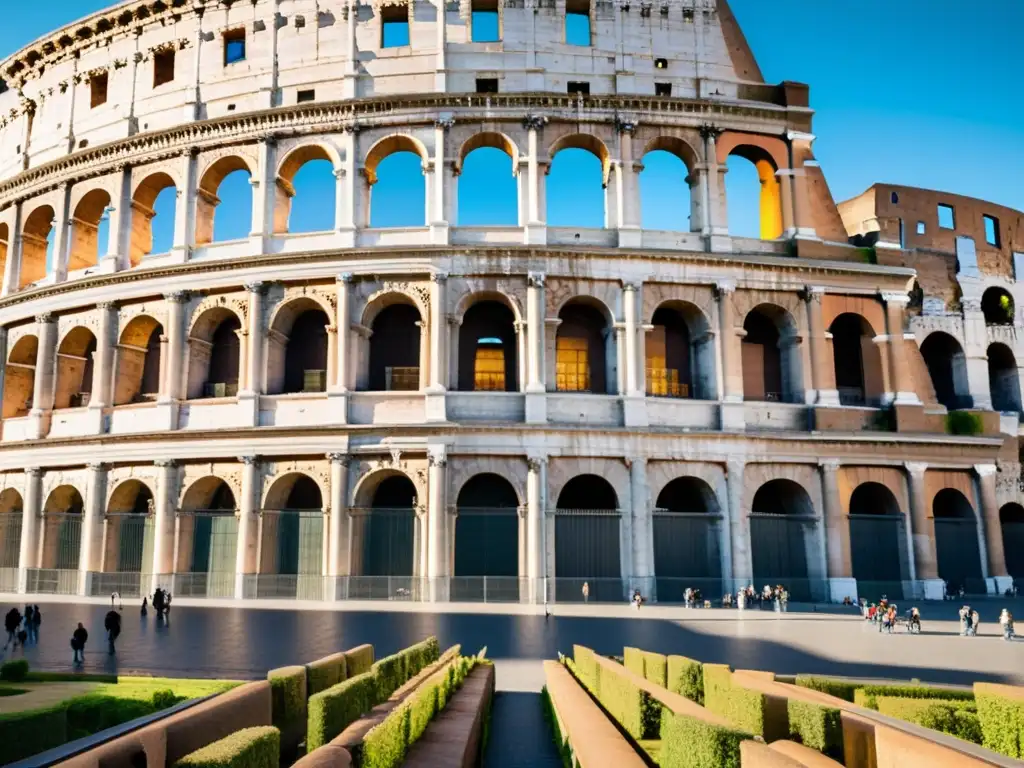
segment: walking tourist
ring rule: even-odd
[[[23,619],[23,624],[26,642],[32,640],[34,621],[34,612],[32,604],[26,604]]]
[[[141,616],[146,617],[148,613],[148,598],[144,595],[141,607]]]
[[[170,612],[172,596],[169,591],[164,593],[164,611],[165,619],[169,619],[169,612]]]
[[[632,600],[635,610],[639,611],[642,601],[642,596],[639,589],[635,589],[633,595]]]
[[[920,615],[918,607],[913,607],[910,612],[908,627],[908,631],[920,633],[921,629]]]
[[[1013,639],[1014,631],[1013,617],[1009,610],[1005,608],[1003,608],[1000,615],[999,622],[1002,628],[1004,641]]]
[[[964,605],[958,612],[960,624],[960,632],[961,636],[967,636],[970,629],[970,610],[968,606]]]
[[[88,637],[88,633],[82,623],[78,623],[77,627],[73,633],[71,641],[71,646],[74,652],[73,663],[78,664],[84,663],[84,650]]]
[[[975,610],[971,610],[971,623],[970,632],[971,636],[976,636],[980,625],[980,620],[979,613]]]
[[[588,582],[584,581],[582,588],[582,596],[585,603],[587,603],[589,599],[589,595],[590,591]]]
[[[33,642],[38,643],[39,633],[39,628],[41,624],[41,613],[38,605],[37,604],[33,606],[33,612],[32,629],[31,633],[33,638]]]
[[[162,618],[164,609],[164,594],[161,588],[157,587],[154,592],[152,604],[156,612],[156,617],[158,620]]]
[[[17,632],[22,619],[21,615],[18,609],[15,607],[9,610],[5,617],[5,629],[7,633],[7,640],[3,649],[6,650],[8,646],[13,644],[14,649],[17,647]]]
[[[107,632],[109,647],[109,653],[114,655],[116,641],[121,631],[121,617],[119,613],[113,609],[107,613],[104,623],[104,627]]]

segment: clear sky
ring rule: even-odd
[[[1024,209],[1024,110],[1020,36],[1024,26],[1024,0],[898,0],[730,0],[768,82],[794,80],[809,83],[815,116],[816,152],[837,202],[855,195],[877,181],[946,190]],[[549,223],[600,226],[600,188],[595,189],[596,160],[560,155],[549,178]],[[494,150],[473,158],[488,181],[476,183],[468,166],[461,180],[460,223],[515,223],[514,183],[508,160]],[[688,204],[682,169],[670,158],[648,156],[641,179],[645,227],[687,229]],[[110,4],[102,0],[50,0],[46,3],[23,5],[0,26],[0,57],[47,31]],[[373,209],[375,224],[397,224],[422,208],[422,188],[386,178],[383,166]],[[727,180],[733,230],[749,234],[756,230],[756,194],[751,170],[731,164]],[[219,235],[244,234],[248,227],[244,210],[217,217]],[[330,184],[326,173],[309,170],[310,200],[322,199],[319,191]],[[310,228],[318,227],[327,212],[301,208]],[[391,165],[412,171],[416,163],[412,158],[393,157]],[[244,192],[243,180],[228,180]]]

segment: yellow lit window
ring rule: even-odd
[[[504,350],[500,347],[481,345],[477,347],[474,366],[474,389],[478,391],[505,391],[505,365]]]
[[[590,390],[588,344],[586,339],[566,337],[559,337],[557,341],[556,358],[556,388],[560,391],[574,391],[585,392]]]

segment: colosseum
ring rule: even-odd
[[[881,185],[837,206],[815,156],[809,88],[797,82],[766,83],[726,0],[130,0],[48,34],[0,63],[0,362],[3,366],[0,477],[0,593],[144,595],[159,584],[179,597],[541,602],[579,600],[585,581],[594,600],[622,600],[635,588],[657,601],[679,601],[688,585],[715,596],[749,582],[786,584],[795,599],[832,600],[882,593],[936,599],[946,589],[999,594],[1024,575],[1024,525],[1018,444],[1024,335],[1013,307],[1024,299],[1024,215],[958,196]],[[600,228],[549,225],[547,189],[560,153],[576,150],[596,156],[604,211]],[[503,152],[514,179],[516,222],[497,226],[459,223],[459,186],[474,151]],[[644,229],[640,188],[647,154],[674,155],[692,194],[677,231]],[[380,226],[373,198],[395,155],[412,155],[422,176],[423,215],[411,226]],[[731,157],[754,165],[761,238],[731,231],[725,176]],[[295,177],[314,161],[330,165],[331,221],[318,231],[291,231],[302,197]],[[241,174],[248,198],[242,237],[222,237],[221,188]]]

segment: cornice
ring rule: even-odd
[[[764,130],[764,134],[784,136],[788,129],[789,109],[766,104],[664,98],[634,95],[601,95],[582,98],[560,93],[526,92],[497,94],[465,94],[437,93],[394,95],[283,107],[183,124],[163,131],[149,132],[72,153],[0,181],[0,209],[16,201],[36,196],[59,186],[109,173],[113,165],[135,161],[148,163],[181,155],[185,151],[248,143],[276,135],[307,135],[341,131],[369,120],[375,125],[409,125],[418,122],[407,113],[423,111],[422,124],[433,124],[435,111],[449,111],[460,121],[522,122],[524,114],[546,111],[550,120],[577,123],[606,123],[612,127],[620,111],[642,116],[644,124],[691,124],[695,128],[712,118],[721,127],[749,131],[751,126],[738,124],[745,119],[773,124],[776,130]]]
[[[612,248],[576,248],[572,247],[423,245],[412,248],[370,248],[263,255],[234,259],[210,259],[148,269],[140,267],[17,292],[0,300],[0,313],[25,305],[25,318],[36,315],[35,303],[75,293],[87,294],[90,290],[151,283],[154,297],[163,294],[169,285],[184,276],[239,272],[239,286],[262,279],[246,271],[302,265],[304,272],[293,279],[304,281],[318,278],[310,271],[321,268],[324,281],[336,280],[339,260],[346,263],[346,271],[359,262],[410,260],[408,271],[389,271],[389,277],[402,274],[425,275],[430,271],[430,260],[457,257],[475,257],[481,270],[461,270],[458,276],[495,275],[508,276],[508,272],[489,266],[516,259],[524,281],[537,264],[546,264],[548,278],[561,277],[560,270],[551,270],[556,259],[645,260],[682,263],[730,271],[741,265],[745,279],[737,282],[737,289],[743,289],[800,290],[810,282],[827,282],[827,278],[870,276],[875,280],[865,283],[862,294],[875,297],[881,287],[899,291],[915,273],[912,268],[871,265],[858,262],[838,262],[763,255],[720,254],[682,251],[642,251]],[[111,298],[83,295],[81,305]],[[19,321],[4,318],[5,326]],[[695,278],[679,284],[701,283]],[[859,293],[851,287],[846,293]],[[274,271],[285,281],[288,277]],[[758,282],[762,275],[766,284]]]

